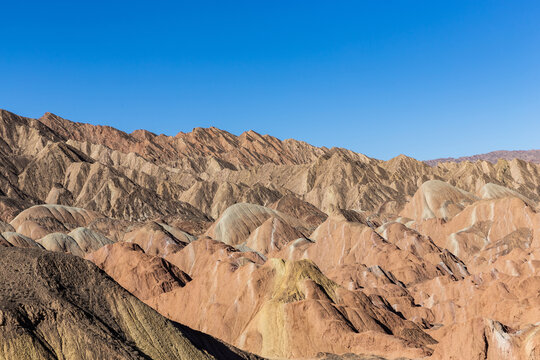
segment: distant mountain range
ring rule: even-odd
[[[484,160],[492,163],[496,163],[500,159],[510,160],[515,159],[525,160],[523,161],[530,162],[540,164],[540,149],[533,150],[516,150],[512,151],[502,150],[481,154],[456,158],[448,157],[450,158],[440,158],[431,160],[423,161],[431,166],[435,166],[439,163],[448,162],[456,162]]]

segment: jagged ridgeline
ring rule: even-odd
[[[216,128],[198,129],[173,136],[157,135],[141,129],[129,134],[113,128],[72,122],[49,113],[35,120],[1,110],[0,115],[0,259],[0,359],[229,359],[284,358],[313,359],[479,358],[540,359],[540,233],[540,165],[522,160],[478,156],[472,161],[437,161],[426,163],[401,155],[384,162],[342,148],[319,148],[297,140],[283,140],[249,131],[237,136]],[[534,153],[515,154],[533,161]]]

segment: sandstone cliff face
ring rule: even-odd
[[[198,129],[172,137],[139,130],[129,134],[109,127],[74,123],[49,113],[38,119],[25,118],[2,110],[0,116],[0,255],[2,263],[0,294],[0,358],[174,358],[256,358],[251,353],[273,358],[370,359],[420,358],[447,359],[537,359],[540,350],[540,272],[540,165],[517,159],[440,162],[435,167],[403,155],[384,162],[340,148],[319,148],[294,140],[281,140],[249,131],[237,136],[216,128]]]

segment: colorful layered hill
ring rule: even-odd
[[[540,359],[540,213],[540,164],[503,156],[427,164],[401,154],[386,162],[344,149],[315,147],[296,140],[283,140],[249,131],[237,136],[215,128],[199,129],[169,137],[139,130],[129,134],[110,127],[76,123],[48,113],[36,120],[1,110],[0,115],[0,335],[0,358],[13,359],[212,359],[419,359]]]

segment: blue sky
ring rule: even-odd
[[[141,128],[170,135],[197,127],[215,126],[237,134],[249,129],[281,138],[296,138],[316,145],[345,147],[378,158],[387,159],[402,153],[421,159],[474,154],[495,150],[540,148],[540,1],[392,1],[203,1],[87,1],[3,1],[0,25],[0,107],[26,116],[38,117],[48,110],[71,120],[113,126],[128,132]]]

